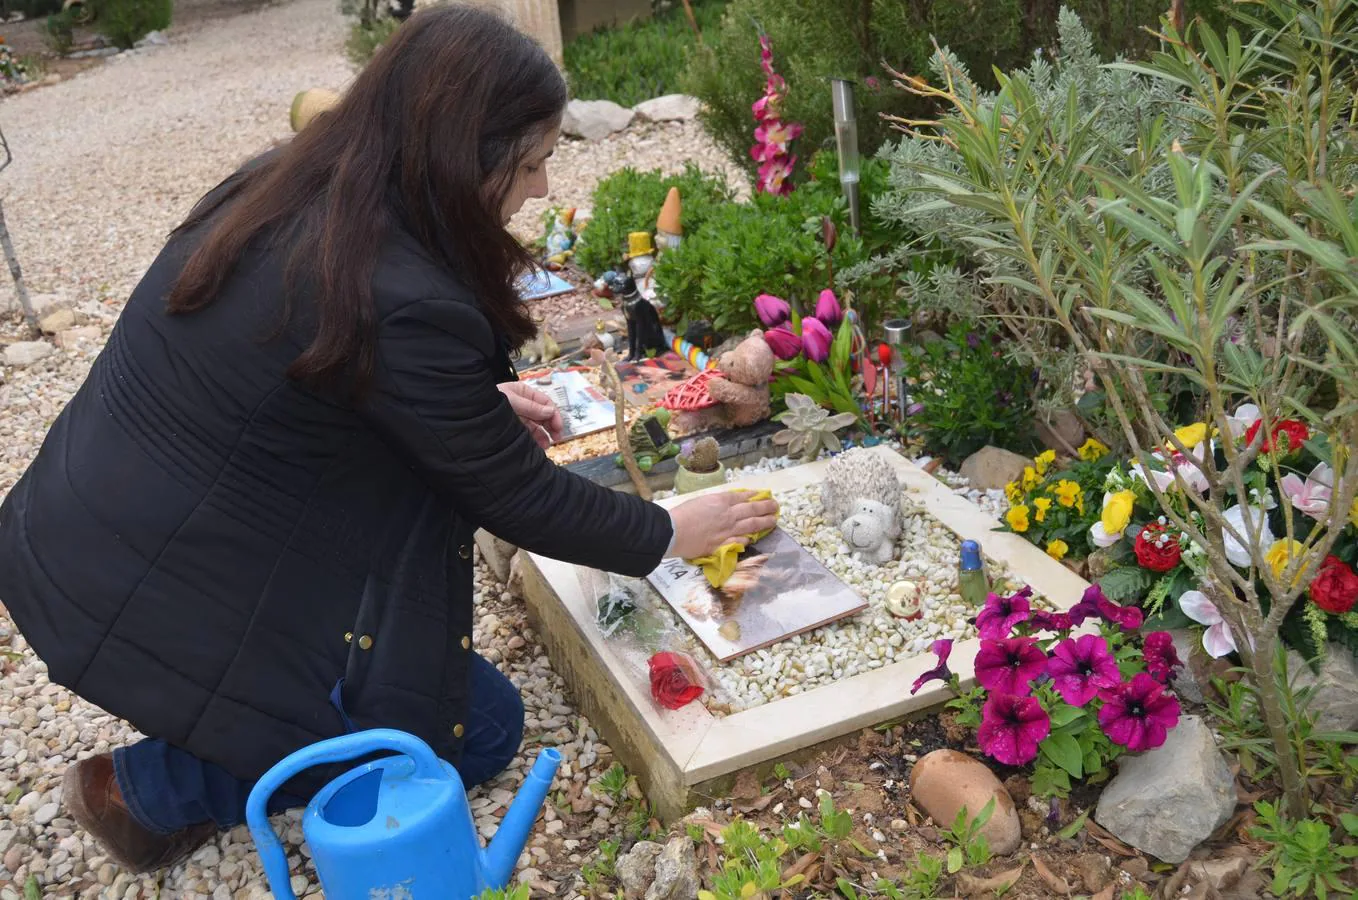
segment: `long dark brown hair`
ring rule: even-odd
[[[501,222],[501,207],[526,156],[559,121],[567,99],[565,82],[545,51],[492,12],[459,4],[421,10],[403,24],[360,74],[336,108],[319,115],[275,155],[244,172],[195,209],[175,233],[195,227],[221,211],[187,261],[167,299],[170,313],[188,313],[215,301],[252,239],[282,234],[291,248],[283,317],[292,316],[294,284],[305,283],[314,298],[315,335],[291,366],[289,376],[316,388],[359,394],[374,375],[377,326],[371,283],[382,244],[395,225],[407,229],[431,257],[449,269],[476,295],[479,307],[513,349],[533,335],[535,327],[514,288],[514,280],[532,260]]]

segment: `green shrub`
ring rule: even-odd
[[[682,8],[677,4],[649,18],[633,21],[614,28],[600,29],[573,39],[563,49],[564,65],[572,96],[581,99],[606,99],[627,107],[657,96],[678,92],[681,74],[696,38]],[[693,7],[700,31],[705,33],[718,28],[727,0],[694,0]]]
[[[172,21],[173,0],[101,0],[98,7],[96,23],[101,33],[119,48],[128,49],[148,33],[168,28]]]
[[[70,51],[73,41],[74,19],[69,9],[47,16],[45,37],[49,45],[56,54],[63,55]]]
[[[839,76],[857,80],[856,103],[861,151],[870,156],[894,133],[878,113],[919,114],[928,112],[921,103],[890,87],[882,62],[910,75],[924,72],[932,53],[931,36],[949,49],[986,86],[993,85],[992,66],[1009,69],[1029,60],[1036,50],[1054,45],[1057,5],[1049,0],[989,0],[981,13],[976,2],[950,0],[732,0],[719,29],[705,31],[703,47],[694,52],[683,79],[684,89],[705,102],[704,122],[720,147],[752,173],[756,167],[749,155],[754,125],[750,106],[762,93],[765,77],[760,67],[758,38],[761,28],[772,40],[775,67],[788,84],[784,120],[802,123],[807,129],[794,147],[804,163],[816,150],[834,146],[829,80]],[[1133,55],[1155,42],[1140,26],[1156,26],[1166,0],[1070,0],[1067,5],[1087,19],[1099,52]],[[1189,15],[1205,14],[1216,20],[1218,0],[1187,0]],[[879,80],[875,91],[865,81],[869,76]]]
[[[621,265],[627,246],[627,234],[638,231],[654,232],[657,218],[670,187],[678,187],[682,203],[682,218],[686,242],[689,235],[697,232],[714,209],[732,196],[722,176],[706,174],[690,163],[681,175],[665,176],[658,170],[639,172],[631,168],[624,168],[601,180],[593,193],[591,217],[575,246],[575,262],[595,276]]]
[[[399,20],[389,16],[384,16],[373,19],[367,24],[361,21],[352,23],[345,46],[346,54],[352,63],[359,68],[365,66],[375,53],[391,36],[401,24]]]

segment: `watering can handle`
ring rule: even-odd
[[[414,759],[416,778],[432,780],[443,777],[442,764],[431,748],[417,737],[395,729],[370,729],[326,740],[307,746],[288,756],[275,765],[254,785],[247,800],[246,817],[250,832],[257,846],[271,890],[278,900],[297,900],[291,888],[286,854],[269,821],[267,806],[270,797],[288,780],[308,768],[319,765],[343,762],[389,749]]]

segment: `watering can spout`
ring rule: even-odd
[[[518,793],[505,814],[485,854],[484,872],[487,883],[494,888],[502,888],[510,881],[517,861],[526,844],[534,823],[544,803],[561,760],[560,752],[550,747],[542,750],[527,775]]]

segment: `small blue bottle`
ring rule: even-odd
[[[985,604],[990,588],[978,542],[974,540],[964,540],[961,545],[959,568],[959,592],[965,604],[979,608]]]

